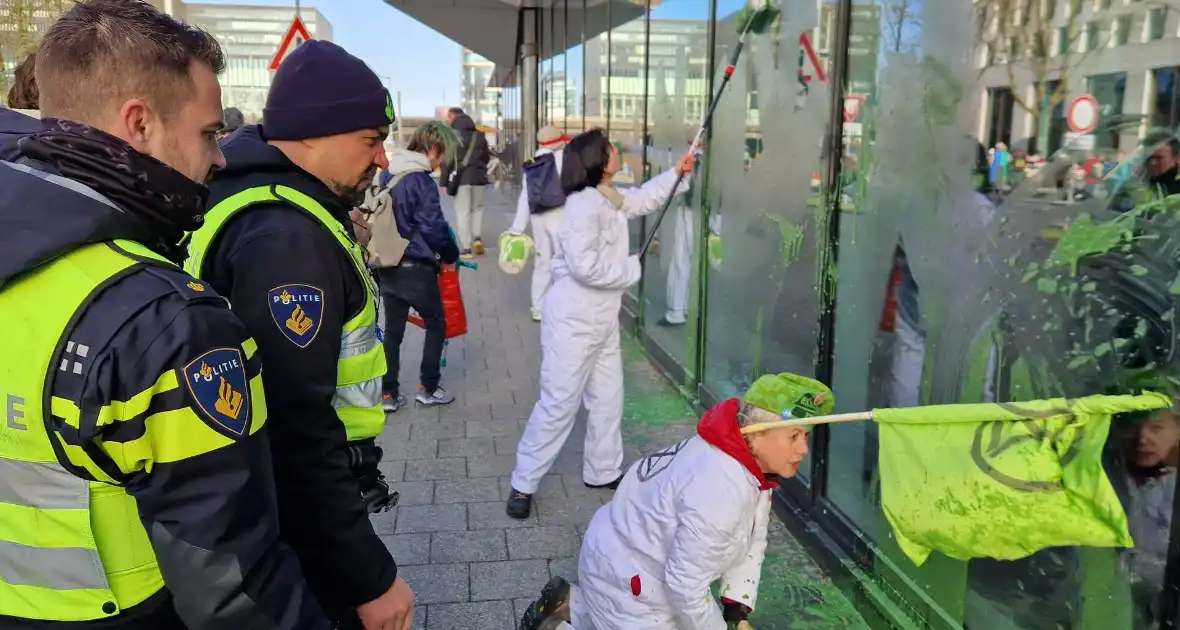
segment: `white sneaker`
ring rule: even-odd
[[[393,413],[397,411],[406,404],[407,400],[402,394],[399,393],[395,396],[388,394],[384,394],[382,404],[384,411],[388,413]]]
[[[451,404],[455,399],[454,395],[448,393],[440,386],[435,389],[432,393],[428,394],[424,390],[420,389],[416,396],[416,400],[421,404],[429,406]]]
[[[534,322],[540,322],[542,318],[541,311],[535,308],[531,308],[531,317]]]

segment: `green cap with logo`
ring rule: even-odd
[[[774,414],[785,420],[818,416],[830,414],[834,406],[834,396],[828,387],[816,380],[791,373],[783,373],[774,375],[765,375],[757,379],[743,397],[744,402]]]

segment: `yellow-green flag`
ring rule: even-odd
[[[920,566],[934,549],[957,560],[984,557],[1008,560],[1022,558],[1052,546],[1132,547],[1125,513],[1102,467],[1101,454],[1109,432],[1112,414],[1171,407],[1171,398],[1149,391],[1141,395],[1103,396],[1010,403],[953,405],[873,410],[873,417],[880,427],[879,461],[883,509],[902,550]]]

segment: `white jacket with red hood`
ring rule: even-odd
[[[579,568],[575,628],[646,630],[726,630],[726,624],[709,585],[721,579],[721,597],[755,608],[771,507],[771,491],[778,485],[764,477],[739,430],[737,415],[739,401],[731,398],[708,411],[698,424],[698,435],[639,460],[628,471],[611,501],[597,511],[586,533],[579,561]]]

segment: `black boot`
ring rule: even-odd
[[[614,481],[604,484],[591,484],[587,482],[584,482],[585,487],[592,489],[605,489],[616,490],[620,484],[622,479],[622,475]]]
[[[518,626],[518,630],[549,630],[556,627],[559,621],[570,622],[570,597],[571,587],[567,581],[559,576],[552,577],[542,590],[540,597],[529,605]]]
[[[507,501],[506,512],[510,517],[523,520],[529,517],[531,510],[531,494],[523,493],[512,489],[509,500]]]

